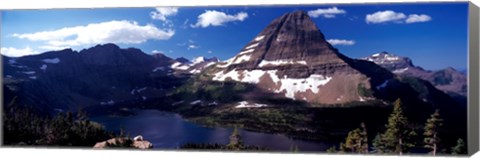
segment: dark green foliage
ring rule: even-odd
[[[328,153],[337,153],[337,150],[335,146],[333,146],[329,148],[325,151]]]
[[[58,114],[52,118],[47,116],[41,116],[33,112],[26,106],[18,106],[13,102],[5,108],[3,115],[4,125],[4,145],[15,145],[19,144],[30,145],[65,146],[85,146],[92,147],[96,142],[103,141],[112,137],[113,133],[107,132],[100,124],[86,120],[86,115],[83,111],[79,111],[76,117],[70,112]]]
[[[267,148],[259,147],[258,146],[244,145],[241,139],[241,137],[238,131],[237,127],[236,126],[230,137],[230,141],[229,144],[225,145],[217,144],[218,143],[212,144],[200,144],[188,143],[181,146],[180,149],[200,149],[219,150],[224,150],[243,151],[255,151],[268,150]],[[296,151],[298,151],[298,148],[296,148]]]
[[[230,82],[228,81],[224,82],[202,81],[191,81],[176,90],[175,96],[180,98],[183,100],[199,100],[197,99],[206,100],[213,100],[221,102],[233,102],[241,100],[243,98],[239,94],[253,90],[253,86],[249,84],[236,82]]]
[[[235,127],[231,136],[230,137],[230,141],[228,145],[227,143],[227,148],[231,150],[241,150],[243,147],[244,146],[242,141],[241,138],[240,133],[239,135],[237,127]]]
[[[404,116],[402,108],[402,103],[400,99],[397,99],[394,104],[394,108],[389,118],[388,117],[388,122],[386,126],[386,130],[383,134],[379,135],[379,138],[375,140],[376,145],[375,147],[377,151],[384,150],[381,152],[392,153],[397,153],[401,155],[405,152],[408,152],[410,148],[414,147],[415,143],[411,140],[417,134],[409,126],[408,119]]]
[[[385,143],[386,145],[385,138],[384,140],[382,134],[378,133],[375,137],[372,142],[372,145],[373,153],[382,154],[384,154],[386,152],[386,148]]]
[[[425,143],[424,147],[430,149],[431,149],[431,153],[435,156],[438,151],[440,139],[439,134],[441,126],[443,126],[443,119],[440,118],[439,110],[436,110],[427,121],[424,128],[424,132],[423,134],[425,138],[424,139],[424,143]]]
[[[349,132],[346,138],[344,143],[340,144],[341,150],[341,151],[345,152],[362,153],[368,153],[368,138],[365,125],[364,123],[361,123],[361,127],[359,128],[357,128]]]
[[[465,141],[464,143],[463,139],[459,138],[457,141],[457,145],[453,147],[452,147],[451,152],[454,156],[455,155],[467,154],[467,151],[465,145]]]
[[[373,94],[372,90],[368,89],[363,85],[365,84],[359,84],[357,88],[358,92],[360,96],[368,97],[372,97],[373,95]]]

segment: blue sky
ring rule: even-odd
[[[344,54],[353,58],[364,57],[382,51],[386,51],[402,56],[409,56],[415,64],[431,70],[441,69],[449,66],[459,69],[465,69],[467,64],[468,3],[463,3],[411,4],[386,4],[290,6],[249,6],[227,7],[190,7],[168,8],[121,8],[99,9],[62,9],[40,10],[14,10],[2,11],[1,18],[1,53],[5,55],[16,56],[41,53],[50,50],[69,48],[79,50],[103,43],[115,43],[124,48],[129,47],[139,48],[148,53],[161,52],[173,58],[184,57],[191,59],[198,56],[215,57],[225,60],[233,56],[268,25],[272,20],[288,12],[299,10],[307,11],[327,39]]]

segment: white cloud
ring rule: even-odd
[[[409,14],[408,16],[405,14],[400,12],[396,12],[391,10],[387,10],[383,11],[379,11],[372,14],[367,14],[366,17],[366,22],[369,23],[375,24],[382,23],[390,22],[401,23],[408,23],[406,24],[421,22],[426,22],[431,20],[431,16],[424,14],[419,15],[417,14]]]
[[[204,28],[210,26],[220,26],[226,23],[236,21],[244,21],[248,16],[249,15],[245,12],[241,12],[234,15],[229,15],[223,12],[221,12],[213,10],[206,10],[206,11],[198,16],[197,24],[193,25],[189,25],[194,28],[200,27]]]
[[[200,47],[194,44],[190,44],[187,49],[187,50],[194,49],[196,49]]]
[[[45,42],[45,45],[39,47],[44,49],[51,48],[63,48],[77,46],[85,46],[104,43],[139,44],[151,39],[158,40],[166,40],[170,38],[175,34],[175,30],[163,30],[158,28],[152,24],[148,24],[143,26],[134,21],[129,21],[124,20],[120,21],[111,21],[99,23],[94,23],[84,26],[66,27],[61,29],[50,31],[45,31],[33,33],[19,34],[13,34],[13,36],[22,39],[26,39],[32,41],[41,41]]]
[[[344,46],[354,45],[355,43],[355,41],[353,40],[337,39],[328,39],[327,42],[328,42],[332,45],[346,45]]]
[[[375,24],[375,23],[394,22],[402,22],[400,21],[406,18],[406,15],[403,13],[398,13],[390,10],[386,10],[384,11],[379,11],[372,14],[367,14],[366,17],[366,22]]]
[[[167,17],[170,16],[176,15],[178,12],[178,7],[160,7],[155,9],[157,10],[152,12],[151,11],[150,15],[152,19],[160,20],[163,21],[167,21]]]
[[[22,49],[18,49],[13,47],[2,47],[0,50],[1,54],[10,57],[18,57],[22,56],[31,55],[39,54],[42,52],[35,51],[28,46]]]
[[[308,15],[311,17],[316,18],[322,16],[326,18],[332,18],[336,17],[337,14],[346,14],[346,11],[341,9],[339,9],[336,7],[333,7],[325,9],[320,9],[312,10],[308,11]]]
[[[419,14],[410,14],[406,20],[405,22],[408,23],[424,22],[430,21],[431,19],[431,17],[425,14],[417,15]]]
[[[209,50],[206,52],[209,54],[213,53],[213,51]]]

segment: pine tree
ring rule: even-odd
[[[361,145],[359,149],[359,152],[362,153],[368,153],[369,149],[368,142],[368,136],[366,127],[365,123],[362,122],[360,126],[362,128],[360,130]]]
[[[344,152],[364,153],[368,153],[368,138],[365,125],[364,123],[361,123],[360,128],[357,128],[349,132],[346,138],[345,139],[345,143],[343,144]]]
[[[386,148],[385,146],[386,142],[384,141],[383,137],[379,132],[373,140],[372,143],[373,153],[375,153],[382,154],[386,152]]]
[[[410,138],[416,135],[416,133],[408,127],[408,122],[407,118],[403,115],[402,103],[400,99],[397,99],[394,104],[394,108],[388,119],[388,123],[387,124],[385,133],[380,136],[380,142],[385,143],[380,145],[385,147],[385,152],[392,152],[397,153],[401,155],[416,144],[409,142]]]
[[[345,147],[348,152],[359,152],[359,149],[361,144],[360,129],[357,128],[357,129],[350,131],[347,136],[345,140]]]
[[[425,136],[424,141],[425,145],[424,147],[432,150],[431,153],[435,156],[438,150],[438,145],[440,141],[439,134],[440,128],[443,124],[443,119],[440,118],[439,110],[436,110],[427,121],[424,128],[424,133],[423,135]]]
[[[327,153],[337,153],[336,147],[334,146],[331,147],[326,150]]]
[[[239,133],[237,127],[235,127],[233,131],[231,136],[230,137],[230,142],[227,146],[229,149],[234,150],[242,150],[243,148],[243,144]]]
[[[465,141],[464,143],[463,139],[459,138],[457,141],[457,145],[450,150],[452,150],[452,154],[454,155],[465,154],[467,153],[465,147]]]

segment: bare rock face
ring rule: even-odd
[[[363,87],[376,87],[394,76],[392,73],[375,64],[361,60],[351,59],[340,53],[327,42],[324,36],[319,30],[316,25],[304,11],[295,11],[284,15],[274,20],[261,32],[242,48],[238,54],[225,62],[219,63],[215,66],[218,70],[211,74],[213,76],[212,80],[219,81],[231,80],[255,84],[259,87],[267,91],[276,93],[295,100],[303,100],[308,102],[317,103],[335,104],[356,101],[364,101],[369,97],[359,93],[358,90],[359,84]]]
[[[113,138],[106,141],[96,143],[94,147],[92,148],[96,149],[115,148],[126,148],[145,149],[149,149],[153,148],[153,144],[148,141],[142,139],[144,138],[137,136],[136,139],[125,138]]]

